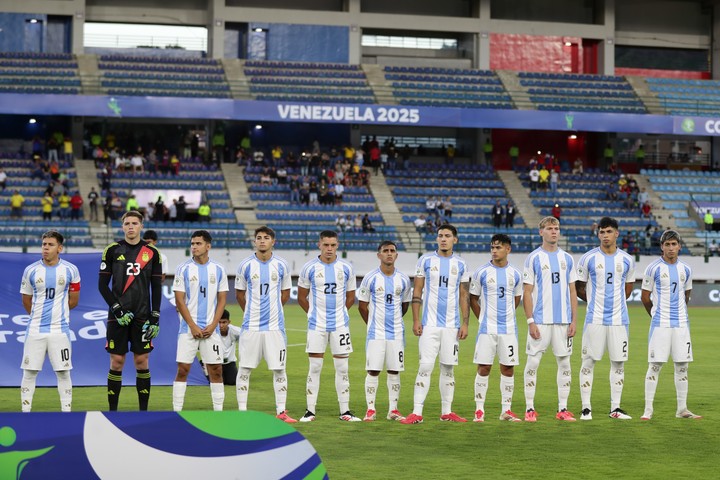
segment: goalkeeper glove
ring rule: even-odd
[[[134,314],[130,311],[125,311],[119,303],[115,303],[111,308],[113,314],[116,319],[121,326],[126,326],[130,324],[134,318]]]
[[[151,319],[145,322],[142,329],[143,333],[148,339],[152,339],[157,337],[159,333],[159,321],[160,313],[157,311],[151,311]]]

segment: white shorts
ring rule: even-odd
[[[178,338],[176,359],[176,363],[192,364],[195,360],[198,350],[204,364],[223,364],[223,348],[222,341],[218,333],[214,332],[210,337],[201,339],[194,338],[191,333],[178,334]]]
[[[572,352],[573,338],[567,336],[569,324],[560,324],[540,325],[536,325],[539,329],[540,335],[540,339],[533,339],[528,332],[526,348],[526,354],[531,355],[535,355],[539,353],[543,353],[550,345],[556,357],[561,357],[570,356]]]
[[[330,344],[332,355],[337,356],[346,356],[353,352],[349,329],[346,327],[339,327],[336,331],[330,332],[323,332],[312,330],[308,330],[307,334],[306,353],[325,353],[328,344]]]
[[[388,371],[404,371],[404,339],[389,340],[377,339],[372,339],[366,341],[366,371],[382,371],[385,364]]]
[[[440,363],[446,365],[458,365],[458,360],[459,348],[458,329],[454,328],[425,326],[419,340],[419,363],[434,363],[439,353],[440,359]]]
[[[519,365],[519,356],[518,339],[516,335],[512,334],[479,334],[477,338],[476,343],[473,362],[478,365],[492,365],[497,354],[500,365],[513,366]]]
[[[67,334],[59,333],[39,333],[35,334],[30,334],[25,337],[21,369],[41,371],[47,354],[54,371],[63,371],[72,369],[72,351],[71,340]]]
[[[678,363],[693,362],[693,357],[689,326],[687,325],[678,328],[660,327],[651,327],[649,337],[648,362],[653,362],[662,363],[666,362],[671,354],[674,362]]]
[[[612,362],[624,362],[628,360],[628,349],[629,345],[628,340],[628,326],[619,325],[615,326],[609,326],[593,324],[585,325],[582,337],[582,359],[589,358],[600,362],[606,349]]]
[[[259,331],[243,330],[240,335],[239,342],[239,353],[240,357],[239,366],[250,369],[256,368],[264,357],[269,370],[280,370],[286,368],[287,345],[286,338],[283,332],[278,330],[270,331]]]

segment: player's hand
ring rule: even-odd
[[[532,323],[528,326],[530,337],[536,340],[537,340],[541,338],[540,332],[538,327],[536,323]]]
[[[159,321],[160,313],[157,311],[151,311],[151,319],[146,321],[143,325],[142,331],[144,336],[149,339],[153,339],[157,337],[159,333]]]
[[[124,310],[119,303],[115,303],[111,308],[113,315],[121,326],[127,326],[131,323],[134,318],[134,314],[130,311]]]
[[[202,338],[209,338],[214,332],[216,328],[217,327],[215,327],[211,325],[207,325],[202,331]]]
[[[458,332],[458,338],[459,340],[463,340],[467,338],[468,336],[468,325],[464,324],[462,324]]]
[[[419,336],[421,336],[423,329],[422,324],[419,322],[414,321],[413,324],[413,331],[414,335]]]
[[[202,329],[195,324],[191,326],[188,326],[193,337],[194,338],[198,339],[203,337],[203,333]]]
[[[568,338],[571,338],[575,336],[576,330],[576,322],[574,321],[572,321],[568,326],[567,334]]]

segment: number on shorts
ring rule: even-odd
[[[61,359],[63,361],[69,361],[70,359],[70,352],[68,348],[65,348],[60,351]]]
[[[448,286],[449,280],[447,276],[441,275],[439,277],[439,281],[438,286],[442,288],[444,286],[446,289]]]
[[[552,274],[551,279],[553,284],[558,284],[560,281],[560,273],[558,272],[552,272]]]
[[[206,287],[202,286],[200,286],[199,289],[200,295],[201,293],[203,297],[207,297],[207,291]]]
[[[219,349],[219,345],[215,344],[212,347],[213,352],[218,355],[220,354]]]
[[[628,343],[627,341],[623,341],[623,346],[622,351],[623,353],[627,353],[627,347]]]
[[[454,346],[453,353],[454,356],[457,356],[459,352],[459,345],[455,344]]]
[[[259,285],[260,289],[260,295],[267,295],[269,291],[269,283],[262,283]]]
[[[672,293],[675,293],[677,288],[677,282],[671,282],[672,289]]]
[[[688,350],[688,354],[692,353],[691,352],[691,342],[687,342]]]
[[[568,337],[567,340],[567,347],[568,349],[572,347],[573,343],[573,339],[572,337]]]
[[[608,272],[607,274],[606,283],[608,284],[612,284],[613,282],[613,272]]]
[[[333,282],[334,283],[325,283],[324,286],[324,293],[327,294],[336,294],[337,292],[337,284]]]
[[[386,303],[389,304],[393,304],[393,295],[391,294],[387,294],[386,297]]]
[[[351,345],[350,338],[350,334],[348,333],[346,334],[340,334],[339,337],[339,345],[342,346],[349,346]]]
[[[401,363],[403,363],[404,359],[404,352],[402,351],[401,350],[398,354],[400,364]]]
[[[282,349],[281,348],[279,357],[280,362],[284,362],[286,357],[286,349]]]
[[[514,355],[514,347],[513,345],[509,345],[508,348],[509,352],[508,356],[510,357],[513,357]]]
[[[56,292],[55,288],[46,288],[46,298],[49,299],[54,299],[55,297],[55,292]]]

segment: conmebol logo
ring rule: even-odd
[[[684,132],[689,133],[693,133],[695,129],[695,121],[690,118],[685,118],[682,122],[681,127]]]

